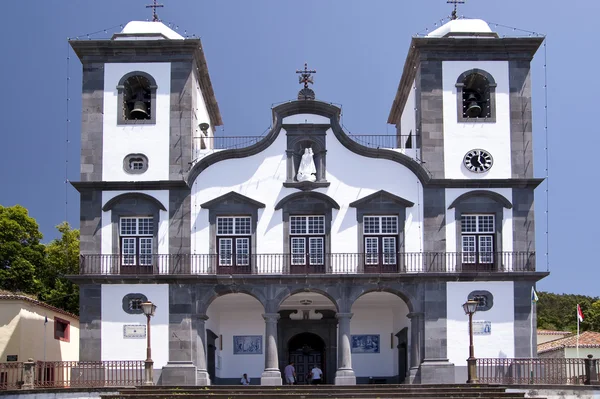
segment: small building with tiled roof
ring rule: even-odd
[[[578,340],[576,334],[571,335],[566,337],[539,344],[538,345],[538,356],[541,358],[586,358],[590,353],[595,358],[600,357],[600,333],[598,332],[587,331],[580,334]],[[579,348],[579,357],[577,354],[577,344]]]
[[[29,296],[1,291],[0,296],[0,362],[21,362],[31,358],[37,361],[68,361],[79,360],[79,320],[78,316],[35,299]]]
[[[574,334],[569,331],[559,331],[551,330],[537,329],[537,344],[539,345],[551,341],[564,338],[568,336]]]

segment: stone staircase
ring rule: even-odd
[[[489,385],[464,385],[372,385],[338,386],[329,385],[317,386],[214,386],[206,387],[142,387],[122,389],[119,394],[100,395],[104,399],[139,399],[143,398],[152,399],[236,399],[265,398],[269,399],[284,398],[314,399],[335,398],[355,398],[372,399],[402,398],[425,399],[451,399],[455,398],[466,399],[484,398],[489,399],[524,399],[524,393],[507,393],[505,387]]]

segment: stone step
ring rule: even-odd
[[[170,394],[164,394],[148,396],[146,395],[102,395],[102,399],[121,399],[142,398],[165,399],[179,399],[183,396],[187,399],[256,399],[260,398],[271,399],[287,399],[291,398],[308,399],[323,399],[327,398],[352,399],[383,399],[387,398],[391,399],[402,398],[437,399],[441,397],[426,394],[415,396],[402,393],[377,393],[369,392],[325,393],[321,392],[303,393],[257,393],[253,394],[249,393],[213,393],[184,395]],[[488,399],[501,399],[506,397],[487,394],[484,396],[475,395],[453,396],[455,395],[444,396],[444,398],[477,399],[485,398]]]

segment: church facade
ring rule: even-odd
[[[185,39],[159,22],[131,22],[110,40],[70,41],[83,66],[81,180],[72,183],[81,195],[81,275],[72,277],[80,286],[80,360],[144,360],[147,330],[139,303],[149,300],[158,306],[152,321],[152,352],[157,383],[168,385],[237,384],[245,372],[254,383],[281,385],[284,366],[294,361],[299,383],[304,383],[313,365],[323,369],[325,383],[342,384],[377,382],[418,383],[465,382],[469,340],[468,322],[461,305],[469,299],[479,301],[474,323],[476,357],[529,357],[536,340],[530,337],[532,287],[547,273],[536,272],[533,192],[541,180],[533,177],[530,63],[543,38],[499,38],[483,20],[452,20],[426,37],[413,38],[388,121],[398,129],[392,136],[352,136],[340,126],[340,108],[314,98],[309,70],[300,71],[304,86],[297,99],[272,108],[272,129],[261,138],[221,138],[214,129],[222,123],[200,39]]]

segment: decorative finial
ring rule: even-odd
[[[304,88],[299,91],[298,96],[298,100],[315,100],[315,94],[313,90],[309,88],[308,84],[314,84],[312,74],[318,72],[315,70],[309,70],[306,62],[303,70],[297,70],[296,73],[300,74],[299,79],[299,84],[304,84]]]
[[[152,8],[153,10],[153,22],[160,22],[160,19],[159,19],[157,14],[156,11],[157,8],[161,8],[165,6],[161,4],[157,4],[157,0],[153,0],[153,4],[151,5],[146,5],[146,8]]]
[[[447,0],[448,5],[449,4],[453,4],[454,6],[454,8],[452,12],[451,17],[452,20],[456,20],[457,18],[457,5],[460,4],[464,4],[465,2],[465,0]]]

